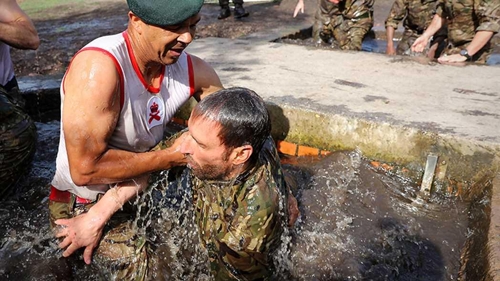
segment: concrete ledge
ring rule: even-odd
[[[489,270],[488,274],[491,280],[500,280],[500,174],[497,174],[493,181],[491,203],[491,210],[489,227],[488,234],[488,240],[487,244],[488,252],[488,266]]]

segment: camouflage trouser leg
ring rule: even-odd
[[[332,9],[333,4],[327,1],[321,1],[320,5],[316,11],[315,16],[314,23],[312,29],[312,37],[315,43],[319,44],[320,42],[330,43],[333,37],[333,36],[329,27],[330,26],[331,18],[330,13]]]
[[[373,21],[371,18],[367,18],[354,21],[355,20],[341,19],[339,18],[331,23],[335,24],[331,28],[333,32],[333,35],[340,49],[345,50],[354,50],[358,51],[361,50],[364,37],[373,26]]]
[[[100,242],[94,253],[92,265],[96,267],[106,280],[144,280],[147,272],[148,260],[146,245],[146,240],[144,235],[139,235],[137,231],[133,229],[133,220],[134,216],[133,212],[122,211],[115,213],[106,226]],[[62,203],[49,200],[50,222],[53,229],[55,226],[54,221],[58,219],[69,218],[76,216],[89,210],[93,204],[88,204],[84,205],[74,204],[74,199],[69,203]]]
[[[26,113],[22,107],[23,103],[18,89],[14,88],[8,92],[0,85],[0,180],[0,196],[3,196],[11,191],[14,185],[18,180],[28,169],[35,153],[37,137],[37,133],[35,125],[30,116]]]

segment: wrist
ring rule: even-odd
[[[466,58],[466,61],[470,61],[472,60],[472,56],[465,47],[464,50],[463,48],[460,52],[460,55]]]
[[[86,214],[91,217],[91,221],[96,225],[97,225],[99,229],[102,229],[110,218],[112,216],[108,214],[107,208],[103,208],[103,210],[96,205],[93,205]]]

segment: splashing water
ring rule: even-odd
[[[295,227],[284,233],[280,249],[275,254],[276,280],[454,280],[458,278],[461,250],[467,237],[476,234],[467,229],[467,205],[454,197],[431,201],[418,198],[418,186],[405,179],[383,173],[370,166],[358,151],[334,153],[326,158],[299,159],[297,164],[291,165],[285,164],[284,169],[295,177],[299,185],[297,196],[301,212],[301,216]],[[0,246],[0,279],[5,280],[96,280],[101,275],[94,266],[88,266],[83,263],[82,253],[78,252],[69,258],[61,258],[62,251],[57,248],[58,243],[49,229],[47,203],[49,190],[47,186],[54,172],[59,129],[59,122],[37,123],[39,134],[39,146],[30,174],[20,182],[16,194],[3,200],[0,209],[0,220],[2,224]],[[175,169],[159,173],[155,185],[143,193],[135,202],[138,214],[134,224],[137,231],[146,234],[151,260],[149,270],[151,279],[186,280],[210,280],[206,253],[199,241],[191,198],[191,190],[186,187],[185,169]],[[177,182],[168,180],[175,177],[182,180]]]

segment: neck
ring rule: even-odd
[[[132,50],[132,54],[142,75],[146,82],[153,86],[155,79],[160,77],[162,72],[162,64],[156,61],[154,61],[146,50],[148,50],[143,45],[139,39],[137,34],[128,29],[127,31],[130,41],[130,45]]]

